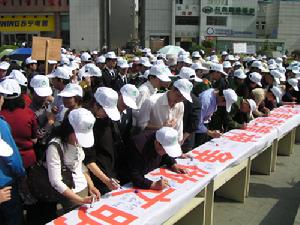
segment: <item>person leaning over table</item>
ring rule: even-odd
[[[148,130],[143,132],[138,135],[134,136],[131,140],[131,148],[129,148],[128,158],[128,162],[129,168],[128,168],[130,179],[135,187],[146,189],[161,190],[168,187],[168,179],[162,178],[157,181],[152,181],[144,177],[146,174],[164,165],[169,169],[177,173],[186,173],[186,170],[181,168],[177,165],[174,157],[178,157],[182,155],[182,152],[178,140],[178,133],[175,129],[168,127],[163,127],[157,131],[153,131]]]
[[[48,172],[49,180],[53,188],[63,195],[64,197],[61,202],[65,213],[78,205],[91,203],[93,197],[88,195],[89,193],[99,199],[100,193],[93,183],[89,175],[88,171],[84,166],[82,162],[85,157],[82,147],[88,148],[94,144],[93,128],[95,121],[95,119],[91,112],[86,109],[80,108],[71,111],[68,116],[63,121],[54,134],[54,138],[50,142],[49,146],[46,152],[46,164]],[[52,143],[54,142],[58,144],[63,152],[63,157],[64,163],[72,172],[72,176],[75,187],[71,189],[62,181],[61,168],[61,162],[57,147]]]
[[[96,118],[94,129],[94,134],[95,142],[93,146],[84,149],[86,156],[84,160],[84,163],[92,173],[91,172],[91,177],[96,186],[102,194],[104,194],[112,190],[118,189],[119,185],[115,178],[117,178],[116,163],[117,153],[116,148],[122,140],[120,138],[116,138],[116,133],[120,132],[117,123],[120,119],[120,113],[117,107],[118,101],[118,93],[111,88],[105,87],[99,87],[95,93],[93,101],[91,104],[91,110]]]
[[[218,106],[228,106],[229,108],[229,102],[226,102],[226,99],[223,93],[226,90],[218,89],[217,90],[212,88],[205,91],[200,94],[198,100],[200,102],[200,106],[201,110],[200,112],[198,128],[197,127],[195,138],[195,147],[197,147],[212,139],[212,138],[216,138],[220,137],[222,133],[221,132],[220,130],[214,130],[209,128],[208,125],[213,115],[217,109]],[[235,101],[231,101],[231,105],[233,102]]]

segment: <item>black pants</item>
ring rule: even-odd
[[[31,205],[26,205],[25,207],[27,211],[27,218],[26,216],[27,225],[43,225],[49,222],[50,222],[57,217],[56,211],[56,207],[57,203],[52,203],[39,201],[35,204]]]
[[[22,225],[23,223],[22,207],[22,203],[21,203],[18,191],[18,187],[17,184],[13,184],[9,186],[12,186],[11,195],[11,200],[4,202],[1,204],[0,205],[0,223],[4,225]]]

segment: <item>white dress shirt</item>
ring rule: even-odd
[[[169,120],[176,120],[176,124],[174,128],[178,131],[178,138],[180,142],[183,137],[183,122],[184,106],[183,102],[177,103],[171,109],[168,102],[167,94],[168,92],[165,93],[158,93],[153,95],[148,99],[145,100],[140,110],[140,111],[137,123],[139,128],[145,129],[147,126],[160,128],[164,126],[165,123]]]

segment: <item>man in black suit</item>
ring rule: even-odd
[[[117,61],[117,57],[115,53],[113,52],[109,52],[105,55],[106,57],[106,67],[103,69],[102,74],[103,82],[104,86],[112,88],[112,83],[113,81],[116,77],[117,73],[115,69]]]
[[[116,77],[113,81],[112,83],[112,87],[115,91],[119,92],[122,87],[126,84],[128,83],[128,79],[127,74],[129,66],[127,62],[127,60],[121,60],[118,62],[118,66],[120,69],[117,76]]]

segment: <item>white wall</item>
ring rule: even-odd
[[[74,48],[79,50],[83,50],[90,49],[88,50],[100,49],[100,18],[99,13],[100,5],[99,7],[100,1],[98,0],[70,0],[70,44],[71,48]]]

